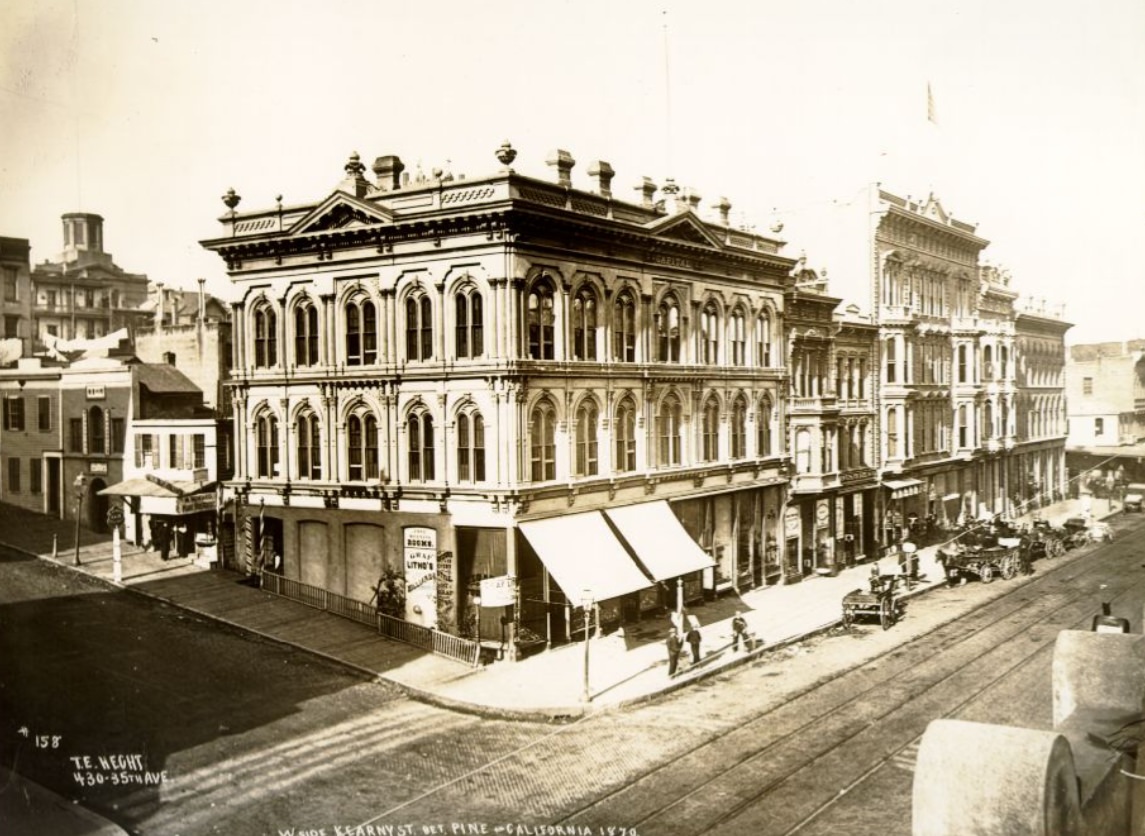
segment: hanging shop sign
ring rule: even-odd
[[[437,575],[437,531],[431,527],[411,526],[403,529],[403,547],[406,589],[405,620],[436,629],[437,613],[436,579]]]
[[[515,580],[514,576],[505,575],[480,580],[481,607],[494,607],[509,606],[515,604]]]
[[[176,514],[189,514],[215,510],[217,497],[213,490],[179,497],[176,501]]]
[[[801,529],[801,516],[799,506],[792,506],[787,508],[784,514],[784,522],[785,532],[787,537],[799,537]]]

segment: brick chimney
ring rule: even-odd
[[[717,202],[712,205],[712,208],[716,209],[719,214],[720,222],[725,227],[729,226],[730,210],[732,205],[727,197],[721,197]]]
[[[648,177],[643,177],[639,183],[634,188],[641,193],[641,203],[646,208],[651,209],[655,206],[654,196],[658,189],[657,185]]]
[[[613,169],[609,163],[605,161],[596,161],[589,164],[587,171],[590,177],[594,178],[596,182],[596,189],[597,193],[604,197],[612,197],[611,182],[615,173]]]
[[[200,277],[197,281],[199,286],[198,301],[198,319],[200,323],[205,322],[206,316],[206,311],[205,278]]]
[[[161,332],[163,325],[163,320],[165,307],[164,286],[162,282],[156,282],[156,294],[155,327],[157,333]]]
[[[372,169],[376,177],[377,187],[380,191],[392,191],[400,189],[402,184],[401,176],[405,166],[397,155],[386,155],[377,157]]]
[[[571,170],[575,165],[575,161],[569,152],[561,149],[556,149],[550,153],[546,161],[547,165],[556,170],[558,184],[567,188],[571,187]]]

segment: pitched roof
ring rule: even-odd
[[[168,364],[158,364],[140,363],[134,366],[137,379],[140,384],[146,386],[151,392],[171,394],[184,393],[201,393],[201,389],[185,375],[175,367]]]

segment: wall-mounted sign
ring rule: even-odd
[[[496,607],[513,605],[515,601],[515,586],[513,576],[504,575],[480,580],[481,607]]]
[[[824,527],[828,524],[830,512],[828,502],[827,500],[821,500],[817,502],[816,513],[816,519],[818,527]]]
[[[90,462],[89,467],[89,472],[95,474],[107,474],[108,470],[108,464],[105,462]]]
[[[784,524],[785,532],[787,537],[799,537],[801,529],[801,516],[799,506],[792,506],[787,508],[784,514]]]
[[[86,387],[86,396],[88,400],[102,399],[106,398],[105,385],[90,385]]]
[[[214,511],[216,507],[216,492],[210,491],[176,497],[176,514],[189,514],[207,511]]]
[[[403,529],[403,546],[406,589],[405,620],[436,629],[437,615],[436,576],[437,572],[437,531],[431,527],[411,526]]]

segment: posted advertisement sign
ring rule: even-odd
[[[437,575],[437,531],[431,527],[410,526],[403,530],[403,545],[406,588],[405,620],[436,629],[437,611],[436,579]]]

